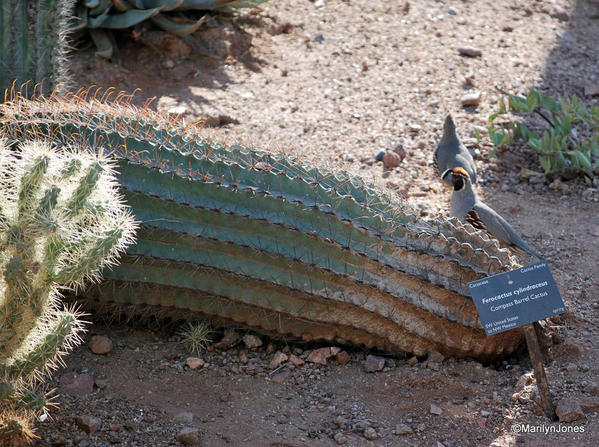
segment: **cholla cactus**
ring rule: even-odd
[[[96,279],[100,269],[115,262],[116,256],[133,240],[134,221],[119,198],[111,165],[100,155],[63,149],[59,151],[52,149],[49,143],[24,141],[19,148],[10,148],[5,140],[0,140],[0,275],[0,445],[27,441],[33,436],[26,423],[33,417],[42,413],[48,404],[46,396],[36,390],[41,379],[60,362],[60,357],[79,341],[78,333],[82,325],[75,310],[62,308],[58,301],[60,289],[80,287],[85,279]]]

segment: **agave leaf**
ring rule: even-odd
[[[142,22],[154,16],[160,12],[162,8],[152,8],[154,9],[142,10],[137,10],[133,9],[124,13],[115,15],[109,15],[101,24],[101,28],[112,29],[125,29]]]
[[[93,8],[88,11],[89,16],[96,17],[103,14],[104,12],[109,10],[111,8],[112,4],[112,0],[100,0],[100,1],[97,7]]]
[[[91,29],[97,28],[101,27],[105,20],[109,17],[108,14],[110,10],[111,9],[106,9],[102,14],[96,17],[92,17],[88,18],[88,27]]]
[[[551,163],[549,157],[545,156],[540,156],[539,159],[539,161],[541,165],[545,172],[545,173],[549,173],[551,170]]]
[[[97,50],[95,53],[96,56],[105,59],[111,59],[113,52],[113,45],[105,31],[101,29],[90,29],[89,31],[92,39]]]
[[[253,7],[265,2],[267,0],[243,0],[239,1],[221,0],[184,0],[182,4],[176,9],[183,10],[193,9],[202,10],[208,10],[226,8],[234,8]]]
[[[205,21],[206,17],[204,16],[194,23],[180,23],[172,21],[162,14],[158,14],[150,19],[152,22],[164,30],[171,33],[179,36],[183,36],[191,34],[197,30]]]
[[[112,0],[112,2],[114,6],[118,11],[125,12],[133,9],[132,5],[126,0]]]
[[[162,11],[167,11],[175,9],[181,5],[185,0],[143,0],[143,4],[144,8],[142,9],[149,9],[158,7],[162,7]]]

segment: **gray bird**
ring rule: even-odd
[[[449,179],[454,189],[451,199],[450,215],[457,218],[463,222],[468,222],[475,228],[484,230],[504,244],[521,251],[526,252],[542,261],[544,259],[537,253],[521,238],[507,221],[495,211],[477,198],[472,188],[472,184],[468,173],[462,167],[458,167],[446,172],[444,180]]]
[[[445,180],[445,172],[456,167],[462,167],[468,174],[473,184],[476,184],[476,167],[472,155],[460,140],[456,132],[456,127],[451,114],[448,114],[445,120],[443,128],[443,135],[434,153],[433,160],[434,164],[440,175],[448,186],[452,186],[451,179]]]

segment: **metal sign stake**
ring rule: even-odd
[[[552,402],[548,383],[543,364],[543,357],[535,329],[532,323],[523,326],[524,331],[529,354],[534,371],[534,374],[541,402],[542,409],[547,417],[554,421],[558,419],[555,411],[555,407]]]

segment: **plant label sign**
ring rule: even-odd
[[[477,309],[482,324],[487,335],[490,335],[509,330],[539,320],[566,312],[566,308],[546,262],[540,262],[519,269],[478,280],[468,284],[470,292]]]

